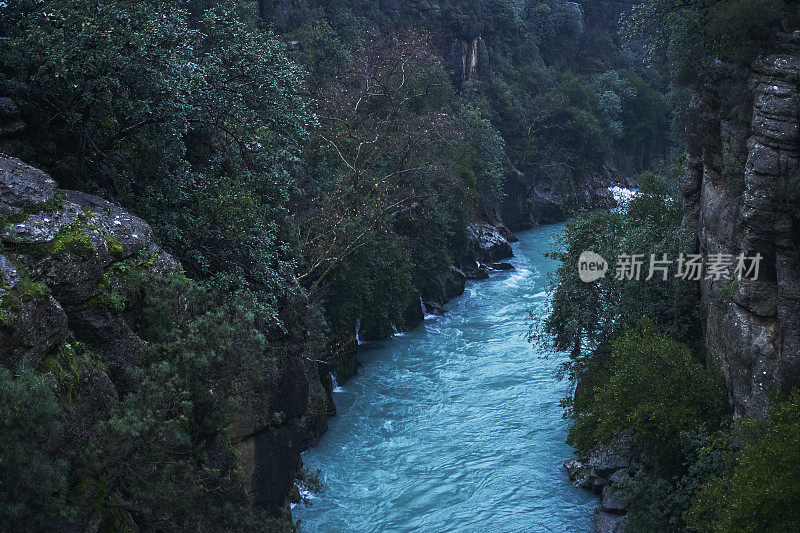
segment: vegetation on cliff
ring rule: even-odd
[[[630,281],[607,279],[583,284],[573,269],[582,250],[594,250],[612,261],[622,253],[668,254],[671,259],[693,250],[697,240],[714,250],[713,238],[696,235],[686,220],[693,216],[677,186],[692,153],[720,150],[720,162],[700,161],[701,169],[742,202],[745,164],[734,159],[734,149],[715,148],[721,134],[708,127],[709,121],[689,114],[684,102],[671,111],[678,125],[694,132],[688,155],[679,156],[680,166],[642,177],[641,195],[617,213],[581,213],[571,222],[554,256],[565,262],[555,278],[553,309],[546,326],[558,348],[570,350],[571,358],[565,370],[578,384],[575,394],[563,401],[572,424],[568,437],[580,458],[588,458],[609,446],[627,455],[631,463],[607,490],[627,506],[626,531],[779,531],[797,529],[800,520],[794,511],[800,501],[789,480],[800,464],[800,454],[787,448],[797,432],[797,390],[772,391],[771,406],[764,419],[734,419],[727,403],[735,391],[725,391],[718,361],[707,352],[707,333],[698,286],[676,278]],[[762,51],[773,52],[779,32],[796,27],[796,3],[780,1],[679,2],[652,0],[637,4],[624,23],[628,35],[645,41],[654,63],[670,80],[671,94],[679,95],[689,88],[700,93],[712,109],[694,107],[695,112],[719,114],[723,128],[746,132],[752,115],[753,96],[746,88],[752,62]],[[736,279],[704,296],[735,307]],[[775,212],[792,214],[797,206],[784,195]],[[719,231],[715,224],[736,223],[737,214],[710,222]],[[722,202],[712,209],[723,210]]]
[[[25,125],[2,148],[48,172],[62,189],[78,189],[107,197],[149,222],[150,227],[116,206],[72,191],[3,211],[2,227],[13,224],[0,249],[4,276],[0,320],[3,405],[3,479],[19,480],[2,488],[2,522],[16,528],[94,524],[104,529],[240,529],[288,527],[286,498],[299,464],[299,449],[324,429],[326,381],[329,371],[353,372],[355,334],[383,337],[418,320],[420,290],[469,256],[467,225],[478,218],[498,223],[510,171],[550,167],[579,183],[621,144],[657,155],[660,134],[627,137],[626,127],[645,123],[660,104],[645,72],[606,46],[609,65],[580,66],[595,43],[581,42],[586,20],[578,6],[565,1],[448,3],[421,28],[410,11],[390,14],[345,1],[312,8],[300,1],[286,16],[264,3],[239,0],[49,1],[17,0],[0,5],[0,92]],[[38,453],[24,455],[15,443],[25,434]],[[48,231],[21,235],[34,218]],[[264,461],[248,455],[251,444],[270,456]],[[165,269],[165,250],[181,263]],[[253,501],[276,520],[266,520]]]
[[[249,0],[14,0],[0,3],[0,111],[25,123],[2,148],[50,173],[60,188],[93,192],[126,208],[75,191],[53,191],[55,184],[42,178],[46,198],[16,205],[0,196],[0,523],[12,529],[99,527],[102,529],[245,530],[290,527],[287,493],[299,469],[299,450],[323,431],[330,392],[330,371],[349,375],[355,367],[357,334],[381,338],[420,320],[419,295],[454,267],[474,262],[467,225],[479,219],[498,225],[513,218],[521,228],[540,219],[518,213],[533,204],[531,194],[568,190],[574,206],[593,180],[643,171],[680,149],[669,128],[684,124],[689,88],[717,86],[717,103],[735,123],[749,115],[744,84],[719,81],[737,77],[760,49],[772,45],[774,26],[792,24],[796,3],[781,0],[645,1],[624,18],[629,48],[622,47],[615,26],[620,9],[600,0],[457,0],[421,8],[416,2],[259,2]],[[705,360],[696,295],[689,284],[673,279],[628,283],[610,279],[584,285],[571,275],[578,252],[591,248],[609,259],[623,253],[689,251],[692,238],[680,227],[684,212],[675,186],[677,169],[660,168],[639,178],[642,195],[621,211],[581,214],[570,222],[555,258],[562,260],[547,330],[557,347],[571,352],[566,371],[579,385],[574,398],[564,401],[573,422],[570,441],[581,455],[623,436],[642,467],[619,490],[630,501],[630,527],[717,530],[783,528],[797,517],[789,511],[743,518],[739,509],[748,501],[789,510],[796,497],[787,474],[797,471],[796,454],[783,456],[797,435],[796,398],[777,400],[765,422],[731,422],[714,369]],[[259,462],[237,446],[244,440],[270,460]],[[742,170],[736,161],[721,162],[727,178]],[[756,481],[757,467],[783,469]],[[4,158],[2,171],[10,177],[19,168]]]

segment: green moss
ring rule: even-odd
[[[24,222],[30,215],[42,212],[50,212],[58,210],[62,205],[66,197],[65,193],[60,190],[56,190],[49,200],[47,201],[22,208],[19,213],[14,214],[8,217],[0,217],[0,226],[8,224],[14,224]]]
[[[60,345],[52,350],[50,354],[44,361],[39,369],[42,372],[49,372],[57,380],[61,393],[66,400],[71,402],[74,395],[81,385],[81,366],[95,366],[105,370],[105,365],[100,357],[83,343],[75,339],[74,335],[70,332],[66,340]]]
[[[0,325],[8,328],[15,329],[18,324],[18,317],[24,303],[27,303],[47,300],[50,294],[49,288],[44,284],[31,280],[24,271],[20,271],[21,279],[12,290],[0,298]]]
[[[106,308],[117,313],[122,312],[129,301],[133,299],[141,291],[141,272],[152,263],[152,258],[147,253],[139,253],[131,257],[113,264],[108,268],[97,284],[97,288],[102,292],[90,301],[92,305]]]
[[[56,257],[60,257],[65,253],[69,253],[76,256],[82,256],[90,254],[94,251],[94,246],[89,236],[81,230],[84,229],[78,221],[61,230],[56,238],[50,245],[50,254]]]
[[[733,297],[737,289],[738,285],[738,279],[735,277],[733,277],[724,284],[720,290],[720,296],[724,302],[729,302],[733,301]]]
[[[109,235],[105,237],[106,244],[108,251],[112,257],[119,260],[124,257],[124,251],[121,243],[114,235]]]
[[[94,226],[87,224],[85,215],[79,215],[73,223],[60,229],[53,241],[45,243],[19,243],[12,245],[14,251],[40,259],[49,256],[60,257],[66,253],[78,256],[88,255],[94,251],[94,245],[86,231],[98,229]]]

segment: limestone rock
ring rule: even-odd
[[[6,225],[0,234],[0,238],[3,242],[10,243],[37,244],[52,242],[62,229],[74,223],[80,213],[79,206],[69,203],[56,211],[42,212],[30,215],[22,222]]]
[[[485,222],[475,222],[467,226],[467,232],[472,252],[472,256],[478,261],[482,263],[489,263],[513,256],[513,252],[509,243],[503,236],[497,228]]]
[[[455,266],[451,266],[449,271],[436,277],[428,282],[422,291],[423,300],[427,302],[435,302],[439,304],[447,303],[450,299],[463,294],[467,277],[464,272]]]
[[[67,316],[58,302],[48,295],[31,299],[24,299],[20,302],[19,307],[10,323],[0,323],[0,358],[10,362],[8,366],[15,367],[20,363],[32,368],[38,367],[43,361],[49,350],[62,342],[67,334]]]
[[[796,261],[791,260],[797,245],[796,231],[791,220],[784,185],[800,169],[800,112],[797,107],[798,89],[794,79],[800,69],[800,48],[784,45],[785,53],[765,55],[753,62],[749,84],[752,95],[752,119],[749,124],[725,119],[725,109],[716,109],[714,96],[697,95],[692,101],[693,115],[698,117],[689,129],[689,159],[681,185],[687,209],[683,225],[697,234],[697,251],[702,254],[721,253],[736,256],[741,253],[749,257],[761,254],[760,276],[757,280],[742,279],[734,283],[733,290],[723,290],[723,282],[701,281],[699,288],[707,352],[724,377],[732,405],[738,415],[763,416],[768,406],[769,389],[774,388],[784,392],[800,384],[800,355],[800,272]]]
[[[613,490],[610,485],[606,485],[602,491],[602,494],[600,506],[601,511],[604,511],[611,514],[625,514],[627,511],[627,505],[616,498]]]
[[[8,258],[1,254],[0,255],[0,297],[1,297],[16,286],[20,279],[18,271]]]
[[[81,211],[91,213],[87,223],[96,227],[106,235],[112,236],[118,240],[122,247],[122,257],[128,257],[141,250],[146,250],[153,240],[152,230],[147,223],[118,206],[99,197],[76,191],[67,191],[67,201],[73,203],[79,207]]]
[[[45,172],[30,166],[15,158],[4,157],[0,156],[0,216],[8,216],[19,212],[25,208],[30,208],[48,201],[54,194],[57,184]]]
[[[593,525],[596,533],[624,533],[627,521],[627,516],[614,514],[602,510],[598,508],[593,517]]]

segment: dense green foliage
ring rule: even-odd
[[[232,440],[235,416],[260,401],[256,391],[277,389],[276,368],[287,361],[319,361],[322,374],[342,363],[341,347],[353,345],[357,326],[373,337],[387,337],[419,303],[420,289],[465,256],[467,223],[474,218],[494,220],[507,195],[506,177],[516,169],[540,182],[579,186],[612,166],[640,172],[671,153],[670,115],[679,116],[687,95],[664,80],[698,86],[752,58],[771,38],[773,28],[793,17],[797,2],[778,0],[646,0],[624,18],[632,50],[646,44],[655,63],[622,48],[614,32],[617,12],[602,0],[500,0],[445,2],[424,19],[375,1],[287,2],[236,0],[13,0],[0,3],[0,94],[19,102],[26,125],[15,154],[52,174],[61,187],[93,191],[120,203],[152,224],[159,244],[185,268],[147,275],[156,258],[144,253],[125,259],[122,242],[107,236],[105,244],[115,262],[105,272],[89,305],[130,318],[142,345],[129,348],[129,361],[105,361],[73,332],[33,370],[22,361],[3,361],[0,373],[0,524],[9,530],[96,523],[102,530],[245,530],[287,527],[286,516],[267,518],[251,507]],[[625,440],[644,467],[619,489],[630,502],[632,529],[781,530],[796,524],[797,397],[775,406],[766,422],[729,425],[716,375],[704,365],[695,295],[690,284],[677,279],[578,281],[574,267],[581,250],[593,250],[611,261],[623,252],[674,256],[687,250],[673,168],[640,176],[641,197],[622,210],[581,214],[571,221],[553,257],[562,261],[547,329],[557,348],[571,351],[566,373],[580,385],[574,398],[564,401],[573,424],[569,438],[581,455],[600,444]],[[81,218],[46,245],[29,246],[25,252],[54,258],[87,256],[96,251]],[[50,290],[27,274],[0,304],[0,327],[12,327],[25,302],[49,300]],[[475,71],[464,77],[461,51],[475,47]],[[270,429],[286,422],[283,412],[269,413]]]
[[[675,277],[674,268],[665,281],[659,272],[646,281],[651,253],[661,260],[662,253],[672,258],[689,250],[690,239],[681,228],[682,207],[674,187],[668,186],[669,180],[652,174],[641,176],[640,196],[634,199],[626,209],[584,213],[567,223],[566,230],[551,255],[562,262],[553,280],[556,285],[551,315],[547,318],[546,331],[553,334],[556,348],[572,350],[572,368],[576,376],[586,370],[586,365],[595,360],[592,356],[593,351],[608,353],[608,344],[628,327],[637,328],[646,317],[667,334],[691,346],[696,344],[699,336],[696,303],[693,286]],[[609,262],[609,273],[595,283],[587,284],[579,280],[576,267],[580,254],[587,249],[599,254]],[[642,281],[616,279],[616,259],[623,254],[643,254]]]
[[[251,507],[231,438],[234,419],[256,391],[273,388],[276,355],[289,358],[289,353],[267,349],[268,344],[293,345],[291,357],[308,357],[307,351],[319,350],[322,328],[294,279],[296,236],[287,205],[297,190],[292,170],[313,120],[301,70],[287,57],[282,41],[258,24],[250,3],[230,0],[215,2],[83,0],[48,2],[21,0],[0,7],[0,91],[20,102],[28,126],[18,154],[52,174],[63,187],[86,189],[112,197],[153,224],[159,242],[179,258],[189,275],[145,276],[155,258],[140,254],[113,264],[98,283],[99,294],[88,303],[98,309],[136,317],[137,335],[148,343],[124,348],[125,361],[105,361],[72,335],[46,357],[38,377],[20,361],[4,361],[2,435],[2,524],[13,529],[58,528],[57,524],[97,523],[104,530],[269,530],[282,525]],[[20,251],[61,257],[91,254],[95,250],[80,219],[48,246]],[[124,254],[120,241],[106,237],[108,252],[118,261]],[[3,300],[3,319],[15,319],[5,308],[23,289],[16,289]]]
[[[665,253],[674,258],[689,244],[680,229],[682,207],[668,184],[677,182],[675,171],[656,181],[646,175],[641,187],[644,195],[619,212],[582,214],[569,224],[555,256],[564,262],[556,276],[553,309],[546,326],[557,348],[572,350],[567,374],[579,383],[574,396],[564,400],[567,417],[574,421],[568,436],[579,455],[586,455],[599,445],[623,446],[639,462],[639,469],[615,487],[616,497],[630,504],[626,531],[788,531],[800,527],[796,510],[800,500],[792,480],[798,469],[797,429],[798,399],[796,390],[788,400],[774,396],[767,419],[732,421],[725,407],[724,396],[713,366],[704,360],[692,284],[677,280],[631,283],[605,278],[593,283],[580,283],[574,269],[580,250],[592,250],[609,259],[621,253]],[[682,85],[702,90],[728,119],[746,121],[749,106],[743,73],[749,62],[772,43],[776,29],[795,25],[797,3],[780,0],[671,1],[651,0],[639,3],[624,17],[624,30],[634,49],[645,44],[652,64],[669,76],[673,83],[669,98],[674,104],[674,124],[681,128],[688,118],[683,111],[686,101]],[[723,175],[727,180],[744,172],[724,161]],[[646,135],[647,129],[623,127],[623,136]],[[785,195],[787,206],[792,204],[791,185]]]
[[[62,459],[53,460],[62,430],[62,426],[58,419],[59,406],[54,395],[50,378],[26,369],[15,380],[8,369],[0,367],[0,480],[0,522],[6,527],[18,530],[40,529],[53,524],[61,518],[59,514],[65,505],[64,496],[67,483],[67,463]]]
[[[680,444],[678,437],[681,432],[695,430],[704,424],[717,422],[724,411],[724,392],[715,375],[708,372],[694,359],[686,346],[655,332],[651,324],[645,323],[639,331],[628,331],[613,341],[606,376],[593,375],[591,390],[583,393],[592,396],[578,414],[573,411],[574,423],[570,430],[568,442],[574,445],[579,453],[587,453],[599,443],[606,444],[621,435],[630,438],[636,451],[644,454],[655,463],[655,468],[668,471],[680,458]]]
[[[580,213],[568,226],[553,255],[564,261],[554,277],[555,289],[552,311],[545,326],[558,348],[572,351],[566,374],[579,383],[574,395],[562,401],[572,425],[567,439],[583,457],[602,444],[621,447],[640,464],[639,470],[615,487],[617,497],[629,504],[628,531],[786,531],[798,526],[795,510],[799,497],[792,483],[798,467],[797,440],[798,419],[797,392],[786,402],[776,401],[766,420],[731,422],[721,381],[713,366],[706,368],[699,336],[692,284],[679,279],[627,281],[613,279],[613,258],[610,274],[593,283],[580,282],[575,266],[581,250],[592,250],[609,259],[620,253],[666,253],[673,258],[686,245],[680,231],[681,207],[662,178],[651,175],[642,177],[642,194],[621,211]]]
[[[797,2],[790,0],[724,0],[720,1],[698,0],[647,0],[637,4],[626,21],[625,30],[629,36],[644,40],[652,58],[665,57],[670,61],[670,72],[680,84],[700,84],[711,80],[720,73],[721,62],[744,63],[756,57],[761,49],[773,39],[772,30],[780,26],[781,21],[796,17]]]
[[[800,392],[796,388],[788,400],[781,402],[776,397],[765,421],[745,420],[734,427],[731,446],[735,452],[728,455],[727,469],[719,475],[712,478],[699,489],[695,503],[686,515],[687,521],[698,530],[719,532],[726,531],[788,531],[796,529],[800,521],[800,510],[796,504],[800,499],[800,490],[796,482],[797,476],[800,472],[800,457],[797,452],[800,439]]]
[[[41,376],[22,365],[13,371],[0,367],[3,397],[0,436],[3,443],[1,523],[14,529],[35,529],[95,518],[103,530],[129,530],[137,526],[174,530],[198,528],[210,522],[224,529],[260,530],[273,524],[272,519],[250,509],[230,439],[232,416],[249,398],[236,391],[256,390],[271,374],[275,362],[264,356],[263,325],[242,297],[221,299],[207,294],[201,286],[177,273],[168,279],[145,277],[140,258],[123,261],[108,275],[106,292],[124,312],[136,311],[142,318],[140,335],[150,343],[140,363],[111,372],[116,388],[108,381],[106,363],[72,335],[43,362]]]
[[[224,0],[194,14],[195,3],[150,0],[132,3],[116,1],[88,2],[78,0],[63,2],[18,1],[1,11],[0,31],[9,37],[2,41],[0,88],[25,103],[30,125],[29,159],[52,173],[63,186],[106,191],[152,222],[163,244],[177,253],[190,273],[218,287],[250,289],[264,312],[275,314],[274,294],[283,286],[290,254],[282,244],[288,240],[285,205],[292,191],[288,166],[297,156],[305,130],[311,120],[306,98],[302,97],[302,72],[287,59],[282,45],[272,34],[258,29],[246,3]]]

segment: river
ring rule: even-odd
[[[302,458],[309,469],[320,469],[325,491],[312,497],[310,507],[295,505],[293,516],[300,519],[302,532],[430,531],[555,532],[591,530],[590,518],[597,499],[569,483],[560,463],[571,456],[571,450],[564,442],[567,427],[558,404],[570,385],[557,379],[556,372],[565,355],[554,351],[543,340],[530,344],[523,338],[528,326],[528,311],[533,311],[534,320],[541,324],[547,309],[547,275],[557,264],[543,255],[563,225],[550,225],[518,234],[520,241],[514,244],[516,270],[494,275],[488,280],[467,283],[466,294],[448,303],[446,316],[426,319],[421,327],[385,342],[360,346],[360,373],[333,393],[339,414],[329,420],[329,429],[317,447],[308,450]]]

